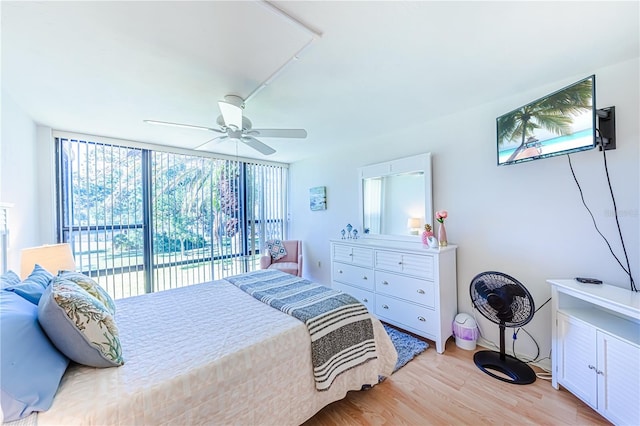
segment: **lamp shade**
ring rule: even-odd
[[[46,245],[23,249],[21,253],[21,279],[25,279],[33,270],[36,263],[54,275],[57,275],[58,271],[63,270],[68,270],[75,271],[76,267],[71,247],[67,242],[62,244]]]

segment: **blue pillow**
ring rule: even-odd
[[[53,275],[45,269],[40,266],[41,265],[36,264],[32,272],[25,280],[18,284],[12,285],[6,287],[4,289],[15,293],[34,304],[37,305],[45,289],[53,277]]]
[[[0,288],[4,289],[5,288],[12,285],[18,284],[20,283],[20,279],[18,275],[14,272],[10,270],[6,272],[1,276],[0,277]]]
[[[27,416],[36,411],[45,411],[50,408],[62,377],[70,361],[54,347],[39,325],[37,315],[38,307],[12,292],[0,291],[0,369],[2,373],[0,377],[0,402],[5,422],[17,420]]]

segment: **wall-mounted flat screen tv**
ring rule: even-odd
[[[586,78],[539,99],[501,116],[497,118],[497,165],[512,164],[595,148],[596,141],[595,75]]]

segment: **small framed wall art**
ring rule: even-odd
[[[318,187],[314,187],[309,189],[310,195],[310,210],[313,211],[326,210],[327,207],[326,202],[326,186],[320,186]]]

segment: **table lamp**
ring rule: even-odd
[[[421,218],[409,218],[407,224],[407,226],[410,230],[410,234],[413,235],[417,235],[419,234],[419,230],[421,226]]]

